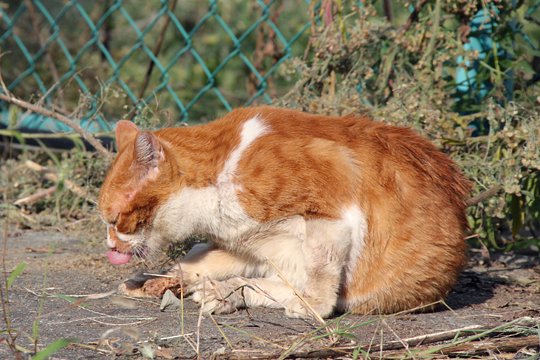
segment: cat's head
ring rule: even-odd
[[[107,254],[111,263],[116,264],[128,263],[132,255],[143,255],[147,250],[153,219],[159,206],[171,191],[171,180],[174,164],[166,159],[166,153],[162,144],[156,135],[151,132],[139,130],[132,122],[122,120],[116,126],[116,141],[118,154],[112,165],[100,190],[99,205],[101,216],[107,227],[107,244],[110,250]]]

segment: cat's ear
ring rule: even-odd
[[[126,120],[121,120],[117,122],[117,124],[115,133],[116,137],[116,143],[118,152],[124,149],[128,143],[132,141],[137,135],[139,131],[137,127],[133,122]]]
[[[157,173],[159,162],[164,159],[164,153],[163,148],[156,136],[150,132],[147,131],[137,132],[135,143],[135,157],[137,164],[147,171],[149,173]]]

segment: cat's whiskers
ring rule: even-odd
[[[153,268],[160,264],[159,257],[160,259],[161,252],[159,248],[144,246],[141,244],[137,244],[139,245],[133,247],[132,251],[135,255],[141,259],[144,265],[148,268]]]

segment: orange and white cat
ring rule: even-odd
[[[323,116],[269,107],[238,108],[221,119],[205,125],[144,132],[128,121],[119,122],[116,129],[118,153],[101,189],[99,206],[108,228],[109,260],[114,264],[127,263],[132,256],[196,234],[206,235],[210,242],[196,247],[168,273],[175,277],[151,279],[139,288],[121,285],[121,292],[137,296],[160,296],[166,289],[180,286],[204,307],[203,312],[230,313],[239,308],[263,306],[284,309],[288,316],[307,317],[314,311],[326,318],[336,311],[390,313],[422,306],[442,299],[449,292],[465,262],[465,200],[470,186],[451,160],[428,141],[408,129],[395,127],[354,116]]]

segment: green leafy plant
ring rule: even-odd
[[[57,339],[38,352],[33,356],[32,355],[32,360],[42,360],[47,359],[52,355],[58,352],[58,351],[76,341],[72,339]]]

